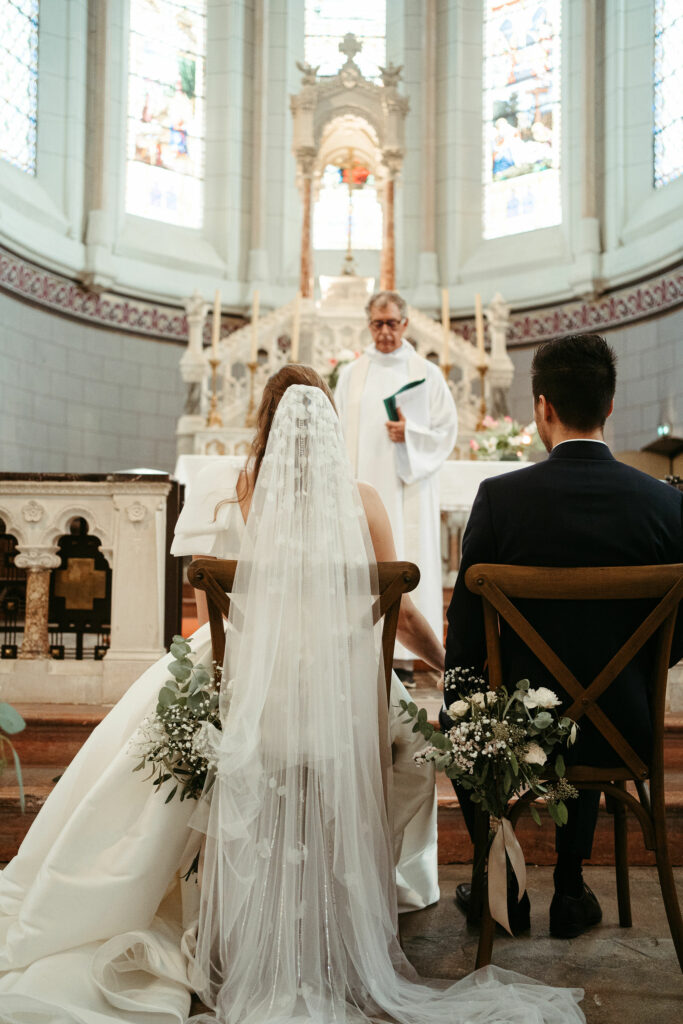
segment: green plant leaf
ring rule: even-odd
[[[176,694],[173,690],[166,686],[164,686],[160,691],[158,697],[158,703],[163,708],[167,708],[174,704],[177,698]]]
[[[535,823],[539,826],[541,825],[541,820],[537,809],[532,802],[530,805],[530,812],[531,816]]]
[[[514,775],[517,776],[519,775],[519,764],[516,756],[511,749],[509,752],[509,759],[512,770]]]
[[[5,732],[10,735],[20,732],[25,728],[25,721],[16,709],[9,704],[4,702],[0,702],[0,728]]]
[[[534,724],[537,729],[541,730],[545,729],[551,725],[553,720],[551,714],[547,711],[542,711],[534,717]]]
[[[517,690],[522,690],[526,692],[530,687],[530,681],[527,679],[523,679],[518,681],[515,688]]]
[[[557,814],[557,818],[560,825],[565,825],[568,820],[568,810],[564,802],[561,801],[556,804]]]
[[[164,801],[166,805],[170,802],[175,795],[177,791],[178,787],[177,783],[172,789]]]
[[[182,661],[176,661],[169,663],[168,668],[169,672],[180,682],[184,682],[191,676],[192,666],[189,661],[186,663]]]
[[[565,764],[564,759],[561,754],[558,754],[555,761],[555,771],[558,778],[562,778],[565,773]]]
[[[184,642],[183,643],[174,641],[171,645],[170,652],[175,659],[181,660],[187,656],[190,653],[191,649],[190,645]]]

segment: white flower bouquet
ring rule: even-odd
[[[543,450],[543,445],[538,436],[536,425],[533,422],[524,427],[507,415],[499,420],[486,415],[483,421],[484,429],[477,432],[470,442],[470,450],[476,458],[483,460],[525,461],[532,450]]]
[[[447,671],[445,678],[446,689],[455,689],[460,698],[445,708],[454,725],[447,731],[439,732],[429,724],[426,709],[418,709],[414,702],[400,701],[402,712],[410,719],[414,719],[413,731],[420,731],[431,745],[415,757],[418,763],[429,762],[471,793],[471,798],[495,819],[504,818],[510,798],[529,790],[544,800],[554,823],[561,825],[567,822],[566,799],[577,796],[577,790],[566,781],[564,757],[555,749],[565,742],[572,744],[576,737],[577,724],[565,717],[560,717],[555,709],[561,702],[554,692],[544,687],[532,689],[528,680],[519,681],[511,695],[503,685],[495,690],[487,689],[484,680],[467,669],[456,668]],[[534,820],[540,824],[537,810],[532,803],[530,809]],[[548,781],[548,775],[553,775],[556,781]]]
[[[175,780],[164,802],[169,803],[180,790],[180,801],[187,798],[198,799],[203,792],[211,764],[210,745],[206,741],[206,728],[221,729],[218,689],[207,669],[194,663],[190,643],[181,636],[175,636],[170,649],[173,659],[168,666],[170,677],[160,690],[155,713],[144,720],[131,738],[128,747],[129,754],[140,759],[133,771],[140,771],[147,766],[151,768],[150,777],[157,790],[168,781]]]

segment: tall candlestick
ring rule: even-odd
[[[252,302],[251,331],[251,347],[250,362],[255,363],[258,359],[258,329],[259,307],[259,292],[256,288],[253,293]]]
[[[484,327],[481,295],[478,293],[475,294],[475,321],[477,348],[481,354],[485,354],[484,337]]]
[[[442,357],[441,362],[443,367],[449,365],[450,320],[449,299],[448,289],[444,288],[441,293],[442,299],[442,330],[443,334],[442,347]]]
[[[299,350],[301,310],[301,302],[302,296],[300,290],[296,296],[293,317],[293,321],[291,341],[290,358],[290,362],[298,362]]]
[[[221,322],[221,299],[220,290],[215,290],[212,326],[212,338],[211,345],[213,358],[219,358],[219,346]]]

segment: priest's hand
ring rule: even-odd
[[[390,441],[397,443],[405,443],[405,425],[406,421],[401,409],[397,407],[397,413],[399,418],[398,422],[388,421],[386,424]]]

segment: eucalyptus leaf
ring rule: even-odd
[[[564,802],[561,801],[556,804],[557,812],[557,816],[561,825],[567,824],[568,818],[568,810]]]
[[[9,704],[4,702],[0,702],[0,728],[9,735],[15,734],[21,731],[25,728],[25,721],[16,709]]]
[[[544,729],[551,725],[553,721],[552,715],[547,711],[542,711],[534,717],[534,725],[540,730]]]
[[[515,776],[519,776],[519,764],[516,756],[512,750],[510,750],[509,755],[509,759],[512,770]]]
[[[555,761],[555,771],[558,778],[563,778],[566,769],[564,759],[559,753]]]
[[[539,826],[541,825],[541,820],[536,806],[532,803],[530,806],[530,812],[531,816],[535,823]]]
[[[178,785],[176,784],[165,799],[165,804],[168,804],[176,794],[178,787]]]
[[[182,660],[191,650],[191,646],[185,643],[173,642],[170,648],[170,652],[175,659]]]
[[[417,715],[418,711],[417,705],[413,702],[408,703],[408,711],[412,718]]]
[[[12,744],[6,741],[10,746],[13,757],[14,765],[19,791],[19,801],[22,813],[25,812],[25,797],[22,773],[18,755]]]
[[[523,679],[518,681],[515,688],[518,690],[528,691],[530,687],[530,681],[527,679]]]
[[[426,708],[420,708],[418,712],[418,722],[422,725],[428,722],[428,714]]]
[[[167,708],[174,704],[177,698],[176,694],[173,690],[166,686],[164,686],[160,691],[158,697],[158,703],[163,708]]]
[[[183,682],[187,680],[190,676],[192,669],[191,663],[184,664],[186,663],[178,661],[169,664],[168,669],[170,673],[174,676],[176,680]]]

